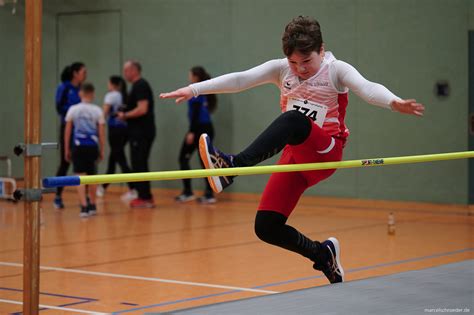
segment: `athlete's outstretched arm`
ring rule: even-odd
[[[337,88],[346,87],[355,92],[360,97],[370,104],[392,109],[397,112],[419,116],[423,116],[424,110],[424,106],[413,99],[404,100],[396,96],[383,85],[369,81],[362,76],[354,67],[347,63],[342,61],[335,61],[331,66],[333,67],[332,72],[335,78],[334,82]]]
[[[175,91],[167,93],[161,93],[159,98],[176,98],[176,103],[188,100],[194,96],[205,94],[235,93],[264,84],[269,83],[279,84],[280,77],[280,73],[284,60],[278,59],[276,60],[272,60],[260,65],[245,71],[227,74],[202,82],[191,84],[190,86],[181,88]]]

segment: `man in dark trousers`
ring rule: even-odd
[[[124,78],[133,85],[132,86],[128,98],[125,112],[118,112],[118,118],[127,121],[129,132],[129,140],[131,148],[131,164],[133,172],[149,172],[148,162],[156,131],[154,117],[154,102],[152,89],[149,84],[141,75],[142,68],[139,62],[132,60],[128,60],[124,65],[123,70]],[[151,208],[155,206],[150,187],[150,182],[139,182],[133,185],[138,193],[138,198],[131,201],[130,206],[133,208]]]

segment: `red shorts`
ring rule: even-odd
[[[272,174],[266,186],[262,196],[258,210],[266,210],[275,211],[281,213],[287,217],[291,214],[303,192],[308,188],[329,177],[335,172],[335,168],[328,170],[321,170],[301,172],[276,173]],[[334,138],[329,135],[321,128],[313,123],[311,134],[302,144],[294,146],[288,144],[284,149],[278,164],[295,164],[340,161],[342,160],[343,147],[345,142],[342,140]]]

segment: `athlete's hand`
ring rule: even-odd
[[[174,98],[177,100],[174,102],[179,103],[189,100],[190,99],[194,96],[192,91],[190,87],[186,87],[167,93],[161,93],[159,97],[165,99],[170,98]]]
[[[391,106],[392,110],[402,113],[407,114],[419,116],[423,116],[425,108],[421,103],[417,103],[415,99],[409,99],[407,100],[395,100],[391,102]]]

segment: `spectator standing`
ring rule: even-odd
[[[127,90],[126,83],[121,76],[110,76],[108,83],[108,91],[104,98],[104,104],[103,106],[104,116],[107,121],[108,129],[108,140],[110,148],[110,152],[108,160],[107,174],[114,174],[116,164],[119,165],[123,173],[130,173],[131,170],[127,161],[124,149],[128,141],[128,127],[126,122],[117,118],[118,112],[125,110],[125,105],[124,103],[127,98]],[[133,184],[128,182],[129,191],[122,195],[122,200],[129,201],[138,197],[137,193],[133,188]],[[97,187],[97,197],[103,197],[109,184],[104,184]]]
[[[66,123],[65,121],[65,117],[70,107],[82,102],[79,96],[79,90],[82,83],[86,80],[87,74],[87,70],[83,62],[75,62],[64,68],[61,74],[61,82],[56,91],[55,101],[56,109],[61,121],[59,133],[60,159],[60,163],[55,176],[63,176],[67,175],[70,163],[65,159],[64,144],[64,135]],[[58,187],[54,201],[55,208],[60,209],[64,209],[64,204],[62,198],[63,187]]]
[[[217,106],[217,97],[213,94],[201,95],[194,97],[188,101],[188,118],[190,123],[188,132],[186,134],[181,147],[179,155],[180,170],[190,170],[190,160],[194,152],[199,146],[199,139],[202,133],[206,133],[212,140],[214,137],[214,130],[211,118],[211,113],[213,113]],[[192,84],[212,79],[207,72],[202,66],[194,66],[189,73],[189,82]],[[192,189],[191,183],[191,179],[183,179],[183,192],[174,199],[179,202],[187,202],[195,199]],[[205,190],[204,195],[198,198],[198,202],[205,204],[210,204],[216,202],[212,189],[207,179],[204,179],[205,185]]]
[[[124,77],[128,82],[132,84],[124,112],[118,112],[117,117],[122,120],[127,122],[128,126],[129,135],[131,164],[133,172],[149,172],[149,168],[148,163],[152,145],[155,138],[156,131],[154,115],[154,101],[152,89],[147,81],[142,76],[142,66],[138,61],[130,60],[124,63],[123,69]],[[134,187],[138,193],[138,197],[130,202],[130,207],[135,208],[153,208],[155,205],[151,191],[150,182],[134,182]]]

